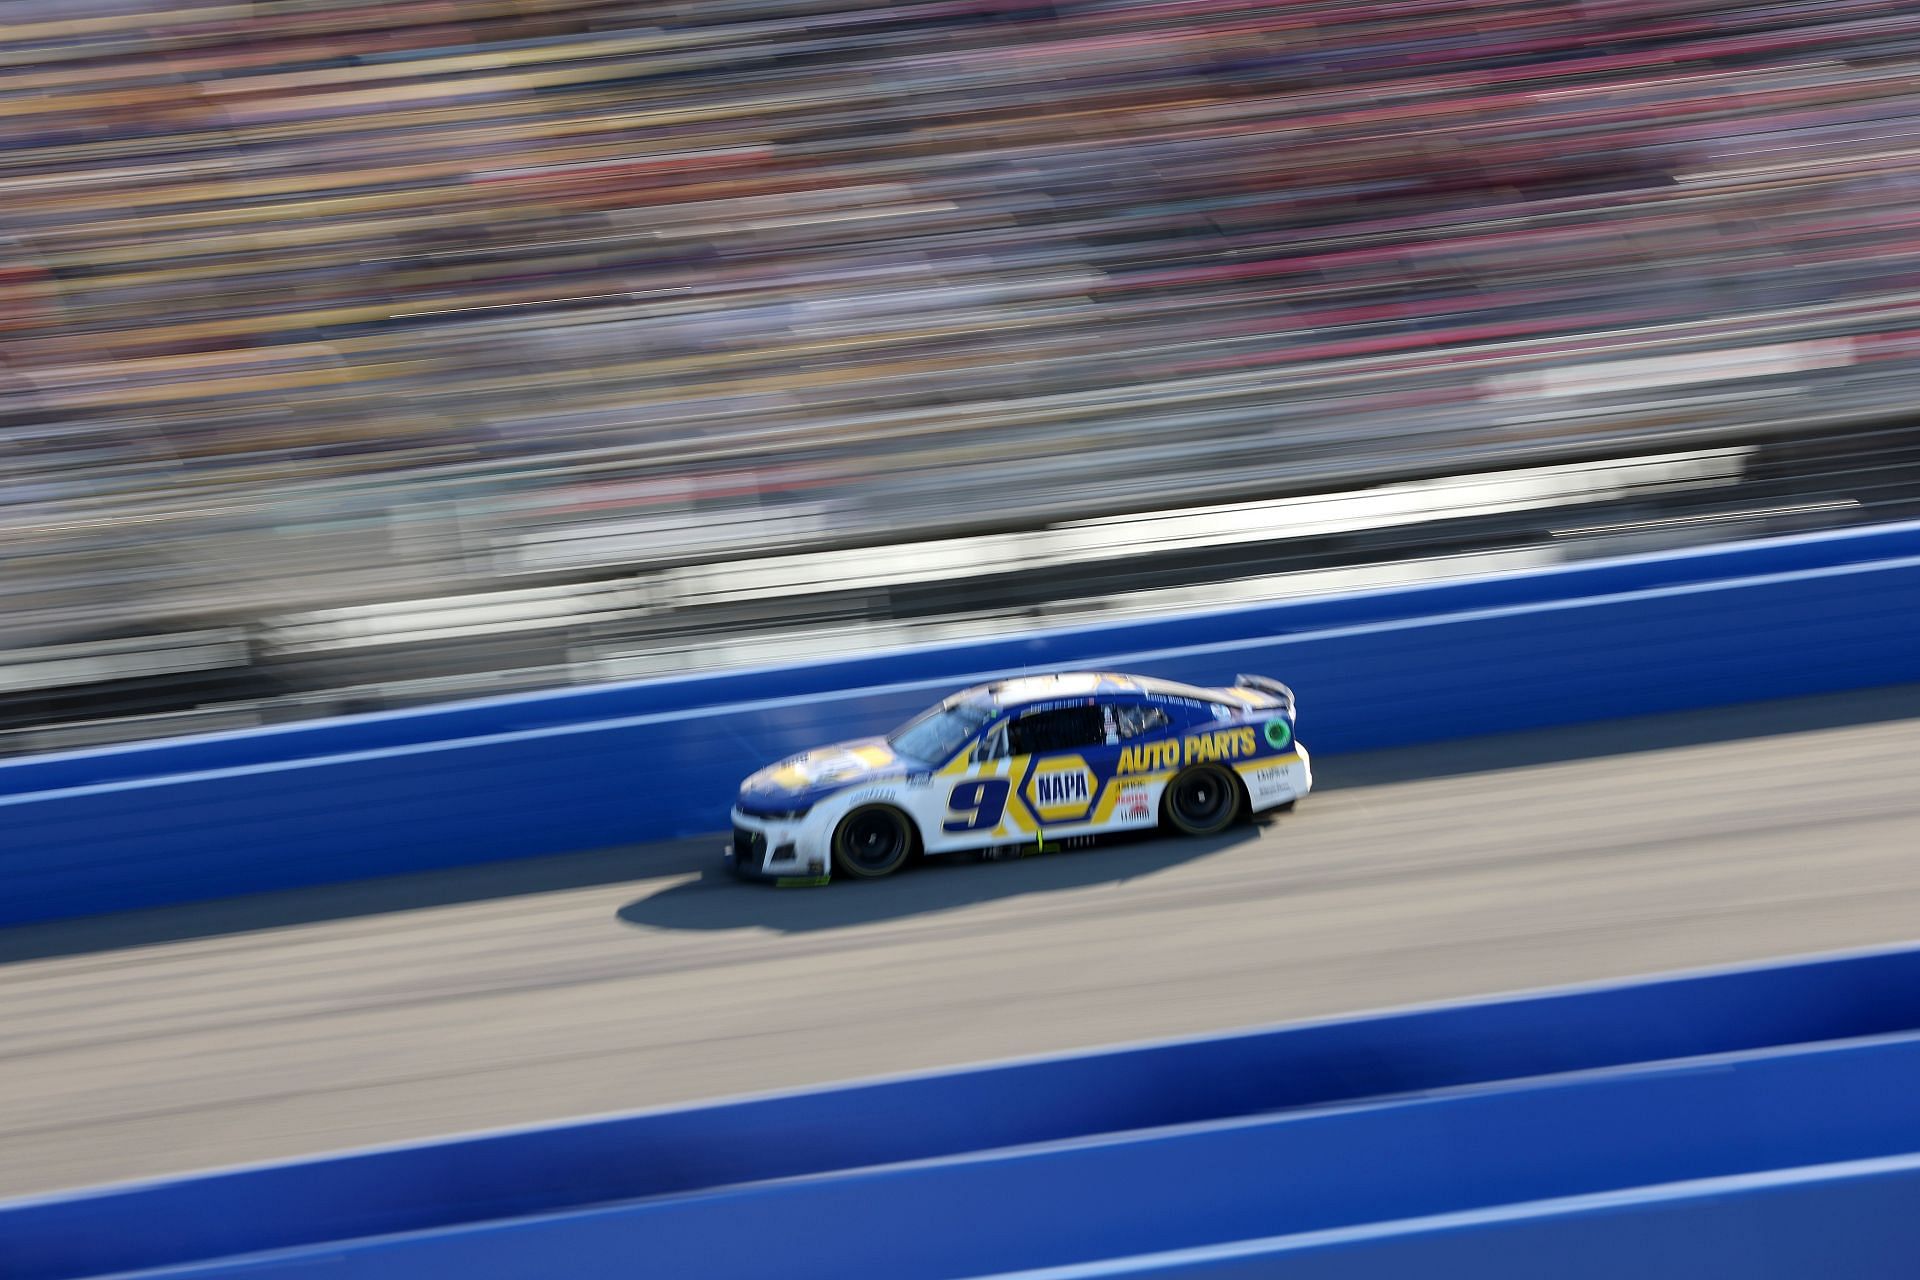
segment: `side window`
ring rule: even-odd
[[[1019,755],[1066,751],[1105,744],[1105,725],[1101,707],[1089,705],[1035,713],[1016,719],[1011,726],[1009,739],[1012,752]]]
[[[1000,759],[1008,756],[1008,725],[1003,721],[987,731],[975,745],[971,758],[975,763]]]
[[[1146,705],[1125,705],[1114,708],[1115,729],[1120,740],[1124,741],[1164,731],[1169,722],[1166,712],[1161,707]]]

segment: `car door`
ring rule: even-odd
[[[1008,727],[1009,777],[1015,782],[1008,803],[1009,819],[1027,835],[1094,829],[1105,785],[1113,776],[1120,748],[1113,730],[1111,709],[1099,701],[1090,699],[1070,705],[1039,706],[1013,718]]]
[[[1012,773],[1014,763],[1008,745],[1009,716],[1002,716],[985,727],[972,742],[930,780],[935,788],[929,798],[937,811],[921,821],[924,845],[929,852],[938,853],[1016,843],[1024,839],[1009,813],[1016,778]]]

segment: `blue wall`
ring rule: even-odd
[[[627,1277],[636,1271],[688,1280],[842,1280],[846,1277],[939,1280],[1474,1210],[1499,1205],[1920,1150],[1919,1038],[1892,1044],[1777,1053],[1699,1068],[1633,1068],[1585,1078],[1208,1126],[756,1185],[718,1192],[346,1244],[331,1243],[243,1267],[248,1276],[300,1276],[323,1268],[362,1280],[415,1280],[433,1276],[507,1280],[561,1270],[570,1277]]]
[[[1739,1277],[1743,1280],[1871,1280],[1911,1274],[1920,1249],[1920,1155],[1589,1196],[1488,1211],[1204,1248],[1074,1267],[1069,1271],[1021,1272],[1023,1280],[1093,1280],[1122,1276],[1145,1280],[1445,1280],[1700,1280],[1704,1277]]]
[[[719,831],[740,777],[806,745],[885,730],[958,685],[1022,667],[1100,665],[1212,684],[1244,671],[1278,675],[1301,692],[1303,741],[1321,755],[1515,729],[1920,679],[1920,648],[1910,637],[1920,605],[1920,526],[1314,601],[927,650],[850,662],[712,676],[32,761],[0,766],[0,925]]]
[[[1022,664],[1044,667],[1093,664],[1122,651],[1150,651],[1194,644],[1265,640],[1342,628],[1788,573],[1803,573],[1920,556],[1920,522],[1578,564],[1573,566],[1338,595],[1107,626],[1038,629],[1023,638],[957,642],[884,655],[665,678],[625,684],[477,700],[453,706],[369,715],[0,761],[0,795],[14,795],[91,784],[517,732],[884,685],[953,684]]]
[[[1916,1182],[1907,1159],[1920,1145],[1920,952],[1896,951],[1457,1005],[550,1127],[0,1206],[0,1276],[50,1280],[178,1264],[184,1274],[427,1278],[645,1273],[706,1280],[767,1274],[771,1258],[788,1277],[978,1275],[1266,1239],[1255,1252],[1313,1260],[1312,1276],[1481,1275],[1476,1261],[1500,1250],[1459,1244],[1459,1234],[1513,1235],[1515,1256],[1538,1265],[1571,1239],[1604,1238],[1599,1259],[1666,1251],[1739,1276],[1887,1274],[1869,1269],[1793,1270],[1780,1222],[1853,1220],[1836,1182],[1803,1171],[1840,1162],[1889,1161],[1839,1178],[1872,1199]],[[1207,1270],[1250,1259],[1212,1255],[1165,1261],[1166,1274],[1264,1274]],[[1860,1260],[1905,1238],[1882,1225],[1832,1255]],[[1645,1188],[1703,1178],[1736,1181],[1651,1194]],[[1785,1194],[1790,1205],[1756,1214],[1738,1204]],[[1570,1205],[1538,1202],[1610,1193],[1625,1197]],[[1652,1213],[1651,1235],[1615,1219]],[[1460,1255],[1460,1269],[1416,1263]],[[1719,1224],[1703,1238],[1695,1213]]]

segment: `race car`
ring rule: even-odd
[[[1020,677],[960,691],[887,736],[823,747],[785,760],[748,776],[738,792],[727,855],[736,875],[788,884],[826,884],[834,875],[869,880],[897,872],[915,854],[1029,852],[1110,832],[1165,826],[1190,835],[1216,834],[1246,815],[1290,807],[1312,787],[1309,756],[1294,735],[1296,701],[1290,688],[1267,677],[1241,675],[1230,688],[1203,688],[1152,678],[1096,672]]]

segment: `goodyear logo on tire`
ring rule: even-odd
[[[1092,810],[1095,794],[1095,779],[1092,771],[1081,758],[1074,756],[1040,763],[1025,786],[1025,798],[1035,815],[1045,822],[1067,822],[1085,820]]]

